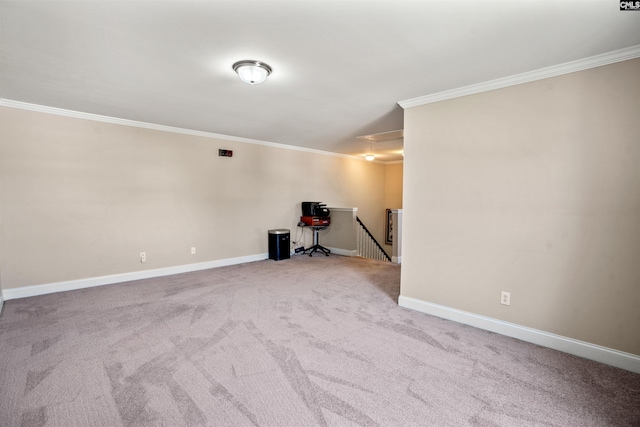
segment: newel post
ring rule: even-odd
[[[402,264],[402,225],[403,209],[391,209],[392,221],[392,226],[391,230],[392,242],[392,263]]]

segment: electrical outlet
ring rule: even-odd
[[[506,305],[510,305],[510,293],[508,292],[502,291],[501,294],[501,304]]]
[[[140,261],[141,263],[145,263],[146,261],[146,252],[141,252],[140,255]]]
[[[191,247],[191,254],[194,255],[196,254],[196,247]]]

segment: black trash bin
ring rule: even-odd
[[[274,229],[268,231],[269,236],[269,259],[277,260],[290,259],[290,229]]]

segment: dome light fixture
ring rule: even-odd
[[[370,141],[370,148],[369,153],[364,156],[365,160],[369,161],[373,161],[375,158],[373,147],[373,141]]]
[[[271,74],[272,70],[270,66],[262,62],[253,60],[242,60],[233,64],[233,69],[239,76],[242,81],[252,85],[259,84],[266,80],[267,76]]]

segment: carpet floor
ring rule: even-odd
[[[398,307],[400,267],[394,264],[332,255],[263,261],[165,277],[7,301],[0,322],[0,426],[500,426],[640,426],[640,375],[457,323]]]

